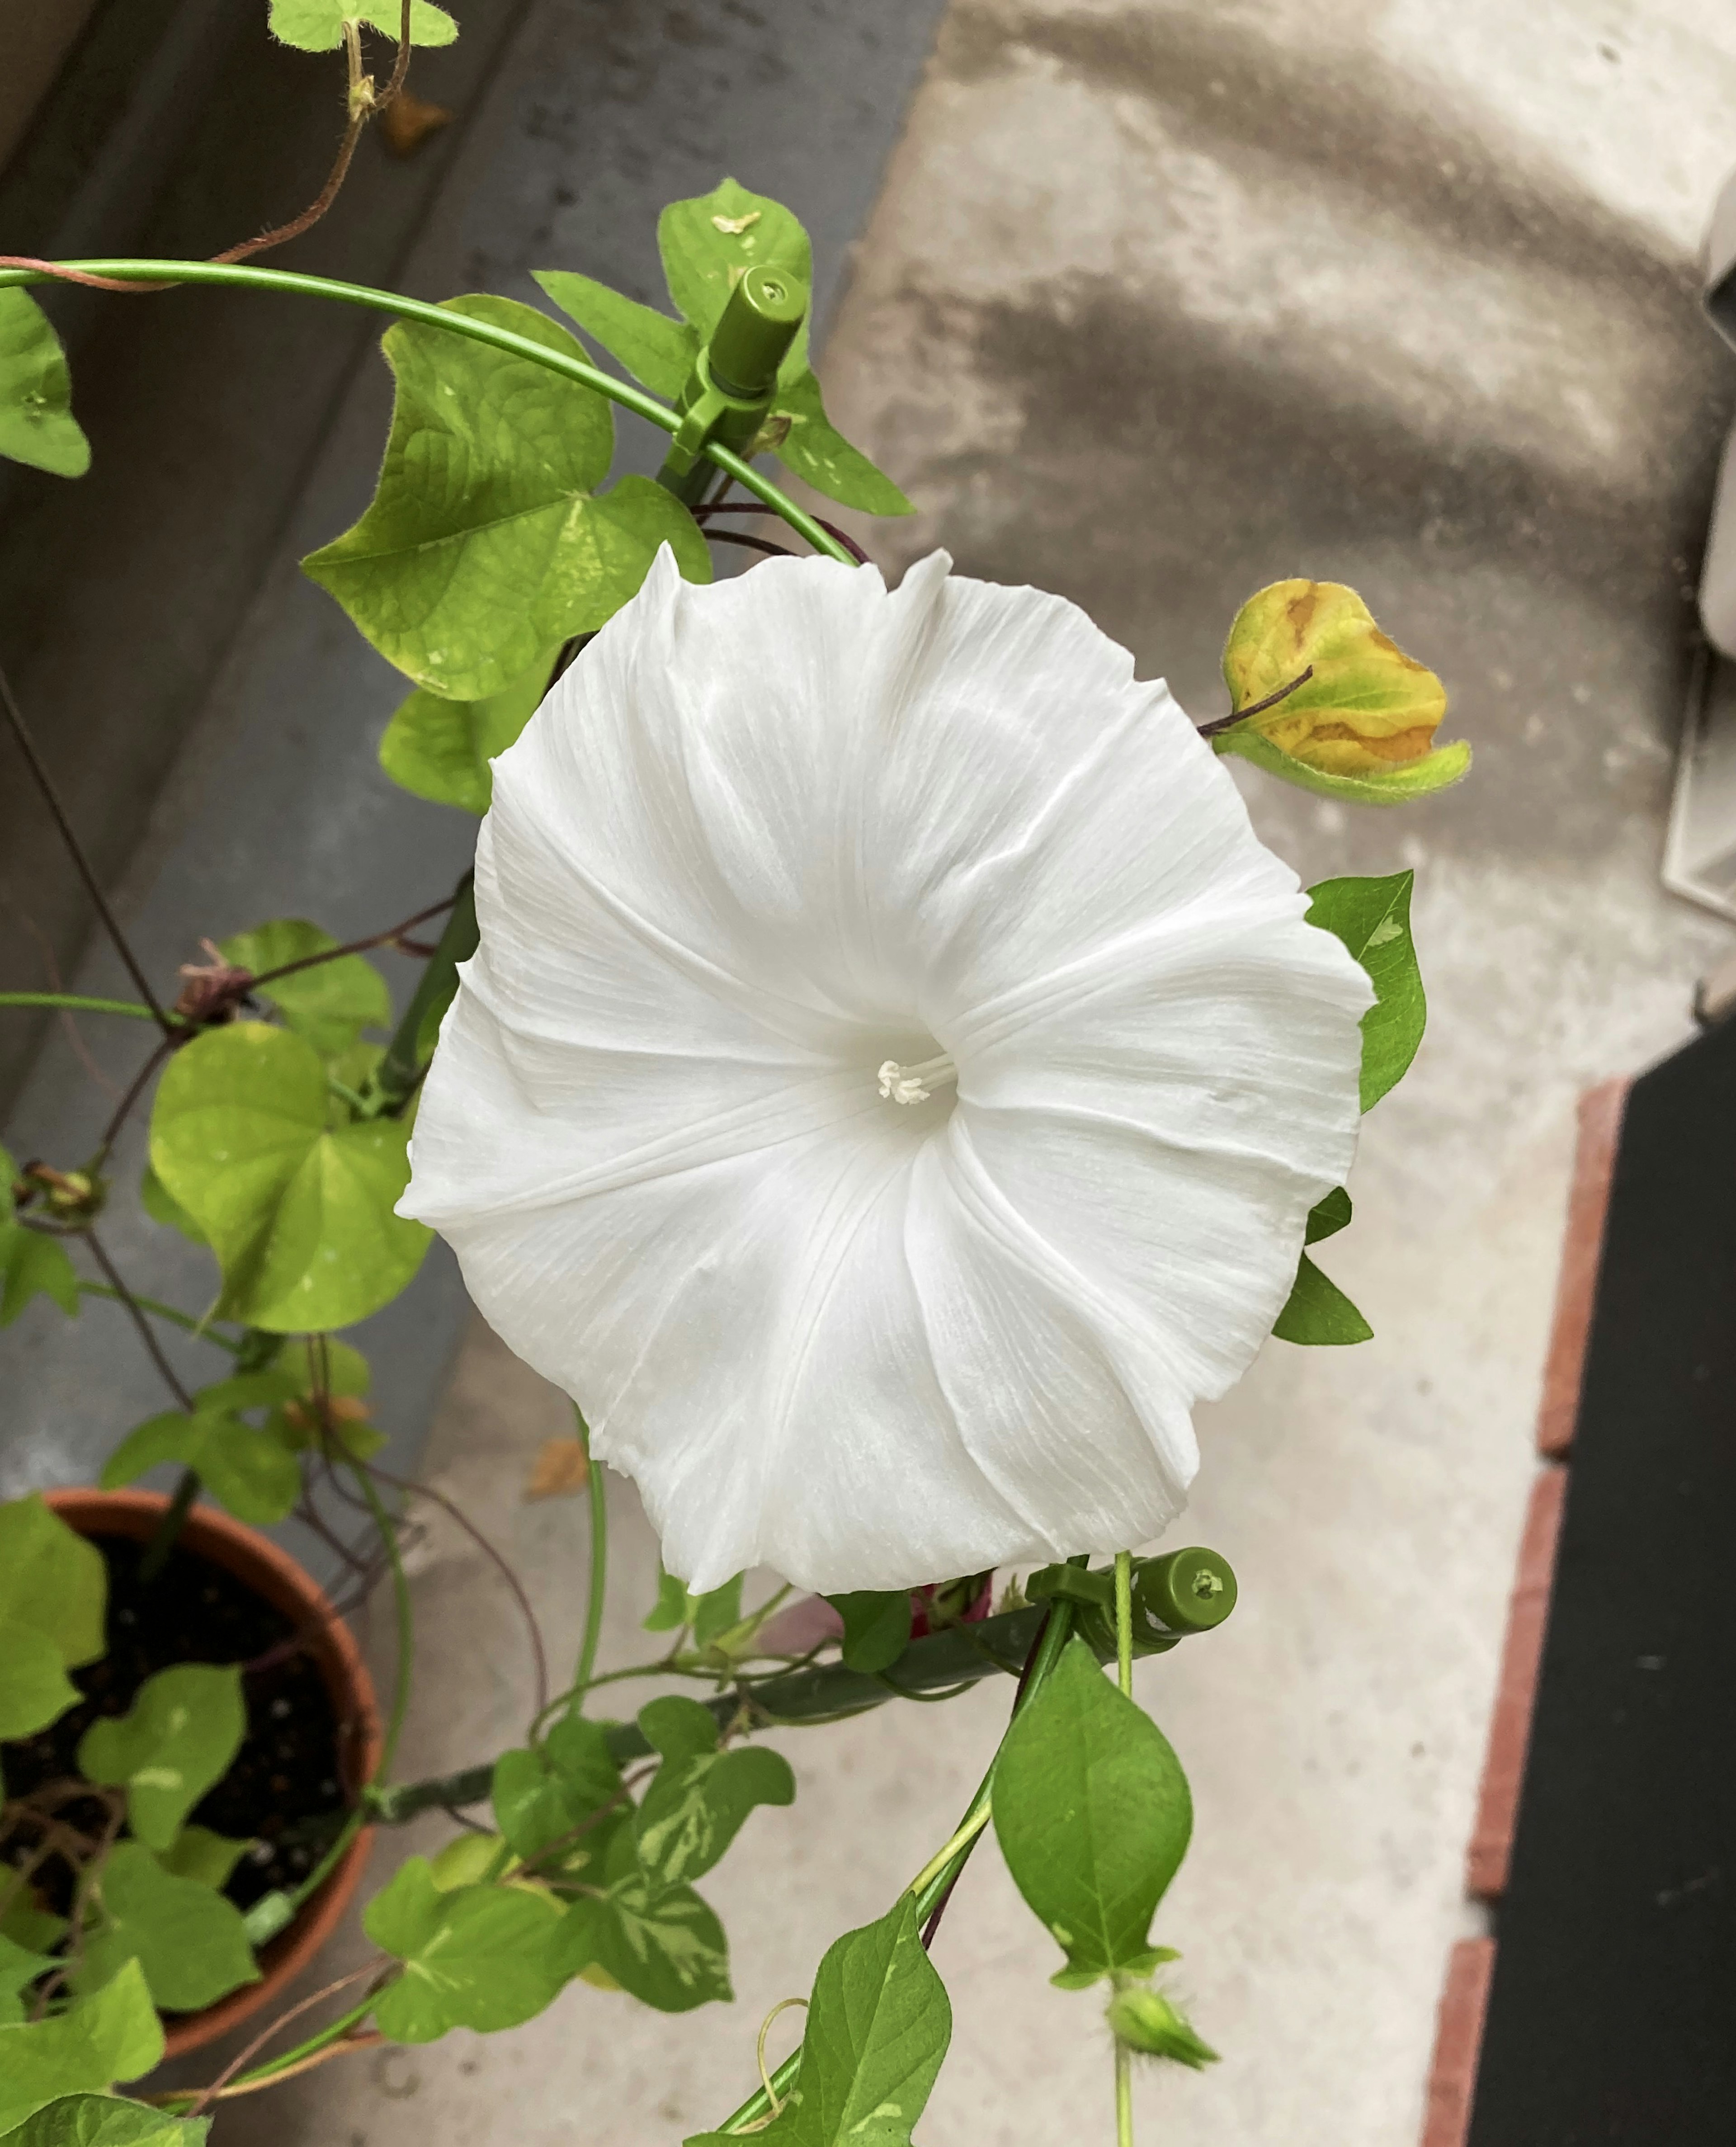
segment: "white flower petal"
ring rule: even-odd
[[[1308,1209],[1349,1167],[1366,978],[1333,938],[1306,925],[1295,877],[1255,840],[1234,786],[1169,698],[1070,604],[953,578],[938,554],[888,595],[873,571],[781,560],[708,589],[683,583],[668,558],[560,683],[496,772],[477,865],[481,938],[425,1089],[404,1207],[449,1236],[478,1304],[513,1348],[580,1401],[599,1452],[638,1478],[674,1570],[703,1589],[758,1560],[818,1589],[885,1587],[1149,1537],[1177,1510],[1196,1462],[1188,1409],[1245,1368],[1288,1289]]]

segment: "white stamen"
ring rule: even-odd
[[[878,1074],[880,1095],[900,1105],[909,1106],[928,1100],[933,1087],[956,1080],[958,1069],[950,1056],[942,1053],[928,1060],[906,1068],[890,1059],[882,1063]]]

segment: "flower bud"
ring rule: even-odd
[[[1294,580],[1272,584],[1244,603],[1231,629],[1222,665],[1235,709],[1252,712],[1213,729],[1216,750],[1239,754],[1272,773],[1317,791],[1358,802],[1392,803],[1430,793],[1459,779],[1469,768],[1470,749],[1463,742],[1436,750],[1433,738],[1448,703],[1441,681],[1379,630],[1359,595],[1343,584]]]
[[[1151,1985],[1127,1984],[1117,1989],[1107,2009],[1106,2019],[1118,2041],[1129,2049],[1149,2056],[1172,2060],[1197,2069],[1218,2060],[1218,2054],[1208,2046],[1170,2000]]]

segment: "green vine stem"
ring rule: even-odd
[[[318,298],[359,308],[381,312],[491,345],[585,386],[672,435],[682,422],[678,413],[655,398],[583,361],[481,319],[443,309],[438,305],[332,278],[238,263],[165,259],[98,258],[55,263],[55,268],[140,284],[227,287]],[[816,551],[848,566],[858,563],[848,548],[743,457],[715,441],[702,450],[713,463],[778,514]],[[45,269],[0,268],[0,288],[63,280]]]
[[[1133,1699],[1132,1554],[1125,1549],[1117,1553],[1114,1570],[1114,1601],[1118,1688],[1124,1697]],[[1128,2046],[1117,2036],[1113,2046],[1114,2079],[1118,2147],[1134,2147],[1131,2054]]]
[[[590,1530],[590,1564],[585,1625],[573,1682],[576,1710],[583,1712],[585,1694],[592,1682],[601,1637],[606,1597],[608,1522],[605,1486],[601,1469],[591,1454],[588,1426],[577,1404],[573,1404],[577,1435],[585,1451]]]
[[[140,1018],[154,1023],[158,1018],[148,1007],[137,1003],[81,995],[37,992],[0,992],[0,1008],[40,1008],[108,1013]]]
[[[429,959],[375,1074],[374,1088],[378,1109],[392,1114],[402,1109],[413,1094],[426,1068],[420,1050],[421,1033],[430,1013],[450,1003],[457,990],[456,967],[475,954],[479,943],[473,873],[467,871],[460,880],[434,953]]]

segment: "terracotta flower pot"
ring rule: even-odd
[[[343,1755],[350,1779],[366,1780],[378,1762],[382,1731],[373,1684],[355,1641],[316,1583],[297,1562],[268,1537],[208,1505],[199,1504],[188,1514],[180,1540],[184,1549],[228,1573],[308,1632],[307,1647],[326,1685],[345,1744]],[[286,1989],[332,1935],[357,1889],[371,1847],[372,1829],[363,1829],[328,1879],[290,1925],[259,1952],[260,1981],[243,1986],[198,2012],[165,2019],[166,2055],[174,2057],[209,2043],[281,2001]],[[49,1491],[45,1501],[69,1526],[85,1537],[116,1536],[142,1541],[150,1538],[169,1501],[161,1494],[129,1490],[108,1492],[81,1488]]]

